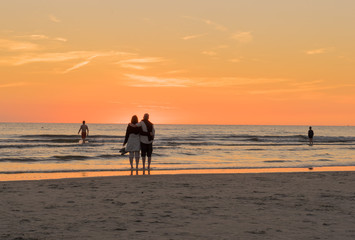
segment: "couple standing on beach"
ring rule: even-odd
[[[140,150],[143,164],[143,169],[145,169],[146,156],[148,159],[148,169],[150,169],[151,159],[153,149],[152,144],[154,139],[155,131],[154,126],[149,120],[149,113],[145,113],[142,122],[138,122],[138,118],[136,115],[132,116],[131,123],[128,124],[126,131],[125,139],[123,145],[126,145],[125,150],[127,152],[129,152],[129,159],[132,170],[133,168],[133,160],[135,157],[136,165],[136,169],[138,169],[140,155],[139,154]]]

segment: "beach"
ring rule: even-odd
[[[344,172],[261,173],[225,174],[199,174],[127,176],[82,178],[28,181],[12,181],[0,182],[1,210],[0,239],[210,239],[355,239],[355,171]]]

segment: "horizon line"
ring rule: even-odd
[[[152,124],[159,125],[204,125],[209,126],[207,125],[214,126],[218,125],[223,126],[333,126],[338,127],[336,126],[343,127],[354,127],[355,125],[337,125],[317,124],[313,125],[297,124],[225,124],[205,123],[154,123]],[[8,122],[4,122],[0,121],[0,123],[16,123],[41,124],[81,124],[82,122],[83,121],[77,122],[24,122],[18,121]],[[127,123],[102,123],[95,122],[89,123],[86,121],[87,124],[103,124],[101,125],[108,124],[106,125],[112,124],[129,124]]]

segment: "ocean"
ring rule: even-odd
[[[152,170],[236,169],[259,168],[279,168],[339,166],[355,166],[355,126],[312,126],[315,133],[313,146],[309,146],[307,136],[308,126],[257,126],[225,125],[155,125],[156,134],[152,159]],[[29,123],[0,123],[0,174],[35,173],[80,172],[94,171],[98,172],[113,171],[126,171],[130,169],[128,156],[119,154],[124,138],[127,124],[88,124],[90,131],[88,139],[89,143],[82,145],[78,144],[80,137],[77,133],[81,124]]]

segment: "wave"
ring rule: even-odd
[[[14,144],[0,145],[0,149],[22,149],[39,148],[73,148],[78,147],[78,141],[77,141],[73,144]],[[103,144],[93,144],[93,142],[92,141],[90,146],[95,146],[95,147],[99,146],[103,146]]]
[[[85,160],[92,159],[92,157],[79,155],[62,155],[64,156],[56,155],[58,156],[46,157],[29,158],[23,157],[4,158],[0,158],[0,162],[28,162],[26,163],[33,162],[42,162],[61,161],[72,161]]]
[[[41,134],[35,135],[37,134],[33,134],[29,135],[22,135],[18,137],[23,138],[48,138],[52,139],[59,138],[78,138],[79,135],[71,135],[59,134],[61,135],[55,134]],[[94,138],[118,138],[116,139],[124,138],[124,136],[114,135],[90,135],[87,137]]]
[[[118,158],[127,157],[127,155],[117,154],[105,154],[101,155],[98,155],[97,158],[106,159]],[[118,150],[117,151],[118,153]]]
[[[192,145],[211,145],[230,144],[230,142],[243,143],[247,142],[254,143],[273,143],[278,144],[282,143],[287,144],[303,143],[308,142],[308,137],[304,135],[282,135],[278,136],[266,135],[228,135],[224,136],[216,135],[199,135],[201,136],[190,137],[172,138],[165,137],[156,139],[160,142],[164,142],[170,146],[185,144]],[[339,136],[335,137],[329,136],[318,136],[314,137],[314,143],[355,143],[355,137],[345,137]],[[206,141],[207,138],[210,141]]]
[[[156,139],[155,144],[160,147],[166,146],[168,147],[191,146],[243,146],[243,144],[256,145],[266,144],[289,145],[303,144],[308,142],[308,137],[304,135],[268,135],[228,134],[224,135],[218,134],[209,134],[203,133],[201,134],[192,134],[179,137],[175,136],[157,136]],[[50,134],[33,134],[29,135],[11,136],[7,138],[0,139],[0,142],[13,143],[53,143],[72,144],[77,143],[80,139],[80,135]],[[331,136],[314,136],[314,144],[355,144],[355,137]],[[113,135],[107,135],[101,134],[99,135],[89,135],[87,140],[91,143],[111,143],[122,142],[125,136]]]
[[[62,156],[53,156],[54,159],[58,159],[64,161],[80,160],[86,160],[91,158],[91,157],[79,155],[66,155]]]
[[[293,161],[283,160],[266,160],[262,162],[269,163],[282,163],[287,162],[291,162]]]

